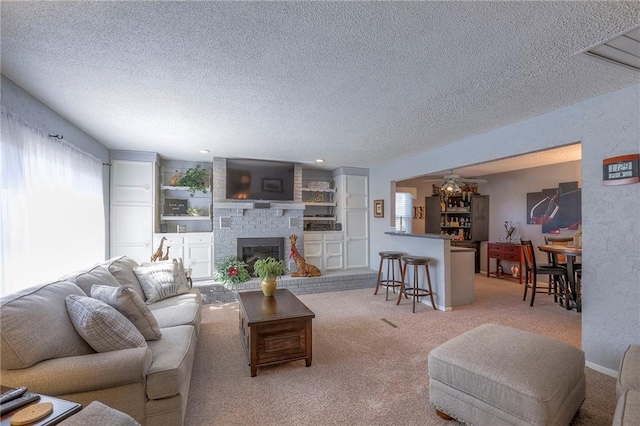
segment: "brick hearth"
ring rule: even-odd
[[[319,277],[300,278],[288,276],[281,277],[278,281],[278,288],[288,288],[293,294],[305,294],[340,291],[375,287],[377,272],[370,269],[335,271],[325,273]],[[237,292],[260,290],[260,278],[255,278],[250,281],[237,285],[233,285],[210,281],[204,281],[194,282],[194,287],[199,289],[202,295],[203,303],[232,302],[237,300]]]

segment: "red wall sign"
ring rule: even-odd
[[[622,156],[614,157],[603,160],[603,181],[604,185],[620,185],[640,182],[640,154],[632,154]]]

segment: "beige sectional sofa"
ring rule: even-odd
[[[27,386],[32,391],[78,402],[86,406],[95,400],[128,414],[143,425],[183,425],[193,363],[200,326],[200,294],[197,290],[180,288],[182,294],[161,296],[161,300],[150,304],[134,270],[138,263],[125,256],[121,256],[64,277],[57,281],[29,288],[0,299],[1,385],[14,387]],[[161,334],[156,340],[142,340],[139,347],[98,352],[79,333],[67,309],[69,298],[92,302],[96,299],[86,299],[94,285],[109,286],[124,286],[138,294],[152,313]]]
[[[640,425],[640,344],[629,345],[621,361],[616,387],[616,392],[618,400],[614,416],[613,426],[636,426]]]

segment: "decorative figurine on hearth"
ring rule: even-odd
[[[297,235],[292,235],[288,238],[290,239],[291,250],[289,258],[293,258],[296,264],[297,268],[296,272],[291,273],[291,277],[317,277],[321,275],[319,268],[313,265],[307,263],[305,259],[298,252],[296,247],[297,239]]]

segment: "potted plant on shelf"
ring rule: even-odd
[[[206,169],[202,168],[198,163],[195,168],[191,168],[187,169],[184,175],[179,179],[178,185],[181,186],[188,187],[189,189],[190,196],[193,197],[196,191],[201,191],[206,194],[207,192],[207,187],[205,186],[206,174]]]
[[[279,261],[272,257],[269,257],[257,260],[254,264],[254,274],[262,279],[261,286],[264,296],[273,296],[276,290],[277,285],[276,282],[276,278],[281,275],[285,274],[287,270],[283,260],[279,260]]]
[[[214,278],[217,280],[227,284],[239,284],[247,281],[251,279],[250,275],[246,267],[246,263],[238,259],[234,256],[229,256],[217,263]]]

